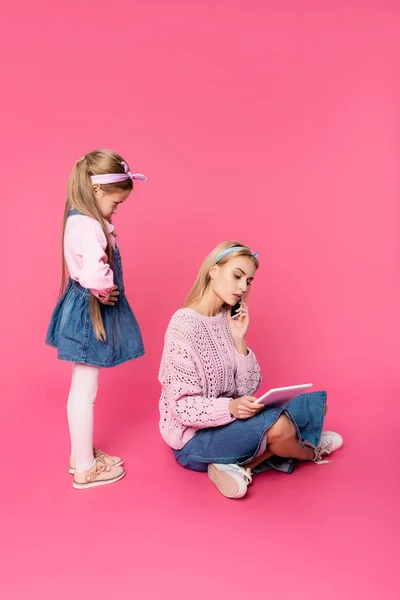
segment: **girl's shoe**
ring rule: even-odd
[[[252,474],[250,469],[244,468],[236,464],[208,464],[208,475],[210,479],[224,496],[230,498],[241,498],[246,494],[248,485],[252,482]]]
[[[123,460],[119,457],[113,456],[112,457],[108,455],[99,449],[93,447],[94,458],[100,460],[109,466],[119,466],[123,464]],[[73,475],[76,471],[76,462],[74,457],[70,457],[69,473]]]
[[[73,487],[77,489],[83,489],[105,485],[117,482],[127,473],[121,466],[110,466],[97,459],[95,464],[89,471],[83,472],[75,472],[73,482]]]

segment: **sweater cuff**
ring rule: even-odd
[[[221,397],[216,399],[215,404],[215,421],[218,426],[227,424],[235,420],[235,417],[232,416],[229,410],[229,404],[232,398],[225,398]]]
[[[251,349],[247,347],[248,351],[248,355],[244,355],[238,352],[235,347],[235,351],[238,363],[248,363],[255,360],[255,356]]]

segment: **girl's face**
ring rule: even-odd
[[[256,268],[252,259],[246,256],[238,256],[234,257],[222,266],[216,265],[210,270],[210,276],[212,280],[212,289],[226,305],[233,306],[248,293],[249,289],[254,278]]]
[[[103,218],[110,219],[112,215],[117,213],[118,205],[126,201],[130,194],[132,190],[123,190],[116,192],[108,193],[101,189],[99,185],[94,185],[93,188],[98,206]]]

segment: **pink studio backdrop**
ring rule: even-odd
[[[148,176],[115,217],[128,295],[142,329],[147,356],[102,374],[96,426],[105,439],[111,430],[126,444],[149,441],[153,460],[173,461],[158,436],[158,369],[167,321],[182,304],[205,255],[221,240],[238,239],[260,252],[260,267],[250,298],[252,324],[249,340],[258,357],[264,374],[263,388],[311,381],[329,392],[330,424],[360,443],[370,435],[388,439],[394,452],[391,427],[398,415],[399,374],[400,300],[398,188],[399,10],[396,1],[276,2],[215,1],[78,2],[58,3],[42,1],[9,5],[0,25],[4,48],[1,143],[3,215],[2,370],[3,391],[0,409],[7,449],[22,437],[47,454],[50,440],[55,449],[54,469],[69,452],[64,414],[71,367],[56,360],[55,351],[43,345],[46,330],[57,296],[60,272],[60,229],[68,176],[76,158],[97,147],[113,148],[125,157],[132,169]],[[191,477],[173,470],[171,477]],[[383,414],[377,420],[376,405]]]
[[[48,2],[24,6],[24,19],[3,23],[9,51],[5,67],[7,93],[3,98],[2,188],[7,204],[7,259],[2,266],[13,295],[2,330],[6,340],[6,372],[14,382],[24,356],[25,376],[18,386],[58,386],[66,371],[42,341],[57,294],[60,268],[60,229],[67,179],[74,160],[84,152],[97,147],[111,147],[127,158],[133,169],[146,172],[149,184],[140,185],[115,220],[123,254],[128,292],[142,327],[147,349],[146,359],[113,372],[110,378],[121,386],[144,380],[149,387],[148,401],[155,405],[158,389],[155,381],[165,327],[173,311],[181,305],[205,254],[223,239],[238,238],[260,252],[261,266],[253,289],[251,342],[261,361],[267,386],[308,380],[328,389],[399,389],[399,268],[397,175],[398,27],[394,4],[335,2],[335,8],[322,8],[320,2],[306,2],[301,10],[293,3],[281,8],[260,2],[203,4],[174,2],[124,3],[113,14],[105,3],[96,3],[96,10],[72,2],[63,9]]]

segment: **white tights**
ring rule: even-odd
[[[84,472],[88,470],[94,465],[95,461],[93,453],[93,434],[94,412],[94,404],[97,394],[100,369],[96,367],[79,364],[73,364],[71,388],[69,393],[67,409],[69,428],[71,440],[71,456],[76,458],[76,471],[80,472]]]

